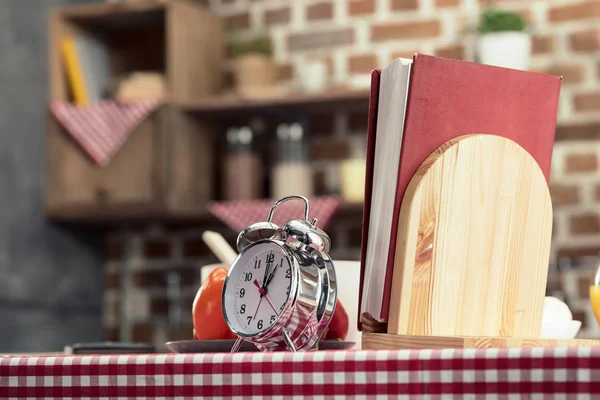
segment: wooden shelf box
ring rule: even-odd
[[[46,212],[49,217],[63,219],[72,216],[104,216],[108,218],[112,215],[182,213],[203,208],[213,196],[214,176],[213,161],[215,129],[210,118],[201,119],[180,109],[178,105],[193,102],[221,91],[222,78],[223,42],[221,21],[210,13],[206,7],[194,0],[173,0],[168,2],[108,3],[60,7],[52,12],[50,26],[50,101],[67,101],[71,98],[60,49],[60,40],[63,35],[80,36],[92,36],[107,46],[111,75],[118,76],[135,71],[160,71],[165,74],[169,94],[168,105],[162,107],[139,125],[107,166],[103,167],[95,165],[54,119],[49,117],[47,135],[46,177]]]
[[[138,215],[158,215],[187,213],[203,208],[207,202],[213,198],[214,188],[213,150],[214,146],[214,128],[206,122],[198,120],[171,106],[163,106],[134,131],[107,167],[96,166],[52,117],[48,119],[46,185],[46,215],[60,220],[93,219],[98,216],[109,219]]]
[[[223,77],[221,64],[224,57],[223,28],[221,20],[210,13],[208,9],[199,2],[192,0],[172,0],[168,2],[150,1],[137,3],[107,3],[61,7],[52,11],[50,25],[50,89],[51,100],[68,100],[68,85],[64,73],[59,41],[63,35],[82,36],[91,36],[102,41],[108,48],[111,73],[116,76],[135,71],[160,71],[165,72],[171,103],[189,103],[217,93],[222,89]]]

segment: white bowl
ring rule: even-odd
[[[566,321],[555,321],[547,319],[542,321],[542,326],[541,333],[540,337],[544,339],[571,339],[575,338],[579,331],[581,327],[581,321],[574,320]]]

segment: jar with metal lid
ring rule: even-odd
[[[303,127],[300,123],[294,123],[290,124],[280,124],[277,128],[277,141],[275,158],[276,162],[273,169],[271,197],[280,198],[293,195],[300,195],[308,197],[313,195],[312,171],[308,159],[305,135],[305,131]]]
[[[227,132],[227,154],[224,161],[223,180],[224,200],[242,200],[262,198],[262,165],[260,157],[254,148],[254,135],[251,129],[246,126],[239,128],[230,128]]]

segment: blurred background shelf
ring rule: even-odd
[[[63,19],[92,28],[101,29],[108,29],[139,28],[143,26],[150,26],[159,27],[164,25],[165,14],[168,6],[165,2],[147,1],[143,2],[101,3],[96,3],[81,5],[72,5],[62,6],[55,9],[55,13]]]
[[[113,229],[119,225],[136,224],[162,223],[173,226],[197,227],[209,224],[219,224],[218,220],[203,206],[191,207],[186,209],[172,210],[160,205],[150,205],[145,203],[105,207],[86,204],[75,204],[63,207],[46,210],[46,217],[51,221],[69,226],[76,225],[81,227],[101,229]],[[334,219],[348,217],[362,217],[363,203],[343,203],[335,215]]]
[[[322,93],[302,93],[290,92],[280,96],[260,98],[244,98],[233,94],[229,95],[206,97],[190,102],[184,102],[179,105],[186,111],[201,113],[259,112],[267,110],[293,107],[298,112],[324,112],[342,108],[350,110],[355,109],[364,109],[368,108],[369,93],[367,89],[333,88]]]

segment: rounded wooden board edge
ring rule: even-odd
[[[444,157],[449,159],[453,157],[460,159],[458,155],[462,148],[476,147],[478,143],[473,141],[479,140],[494,144],[498,147],[488,147],[494,150],[499,148],[506,153],[511,154],[525,162],[531,174],[530,182],[537,182],[535,200],[542,207],[533,207],[540,210],[537,219],[541,221],[538,244],[540,249],[538,259],[549,258],[549,250],[552,228],[552,204],[546,179],[537,161],[522,146],[510,139],[496,135],[484,134],[470,134],[457,137],[440,146],[426,158],[411,180],[404,194],[399,219],[394,266],[402,272],[398,275],[395,270],[392,279],[392,292],[389,311],[388,332],[402,334],[412,334],[409,321],[410,313],[413,308],[411,304],[414,268],[417,245],[417,240],[414,229],[415,224],[419,226],[421,202],[428,200],[423,198],[421,187],[426,178],[431,180],[427,173],[435,166],[440,169],[435,163],[440,159],[440,165],[446,161]],[[449,179],[446,175],[451,176],[453,171],[439,176],[444,179]],[[510,333],[510,326],[506,332],[500,330],[499,334]],[[479,144],[482,149],[487,144]],[[545,280],[548,276],[543,276],[540,280]],[[536,325],[538,317],[536,321],[528,324]],[[519,321],[528,321],[525,317]],[[529,203],[528,208],[532,209]]]

